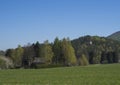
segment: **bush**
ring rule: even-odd
[[[63,67],[63,65],[61,64],[37,64],[33,63],[32,65],[31,63],[31,68],[39,69],[42,68],[52,68],[59,67]]]
[[[84,54],[79,58],[78,63],[79,61],[79,65],[84,66],[88,65],[89,64],[88,60]]]
[[[0,69],[4,69],[13,68],[13,63],[11,59],[7,58],[4,56],[0,56]]]

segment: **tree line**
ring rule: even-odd
[[[66,66],[75,66],[82,65],[82,66],[90,64],[99,64],[114,63],[118,63],[120,58],[120,42],[103,37],[93,36],[85,36],[71,41],[69,38],[65,38],[61,40],[59,38],[55,38],[54,42],[53,43],[49,43],[49,41],[47,40],[43,43],[35,42],[37,43],[29,44],[23,47],[19,45],[17,48],[13,49],[7,49],[5,53],[5,56],[13,61],[13,67],[11,68],[22,68],[20,67],[27,68],[38,68],[49,67]]]
[[[71,41],[67,38],[63,38],[65,39],[59,40],[57,37],[54,42],[55,43],[49,43],[49,41],[47,40],[43,43],[40,44],[39,42],[34,43],[31,45],[32,44],[25,45],[27,46],[21,47],[20,45],[15,49],[9,49],[6,51],[6,55],[4,55],[12,59],[13,61],[14,66],[15,68],[22,67],[29,68],[33,68],[37,67],[37,68],[42,66],[46,67],[51,66],[70,66],[75,65],[77,64],[77,60],[75,54],[74,48],[72,46]]]

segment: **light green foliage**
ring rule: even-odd
[[[15,67],[16,66],[21,66],[22,62],[23,52],[25,51],[23,49],[19,44],[18,48],[15,49],[13,59]]]
[[[78,61],[81,66],[85,66],[89,64],[88,60],[84,54],[82,54],[82,55],[79,59],[79,61]]]
[[[120,64],[99,65],[99,64],[97,65],[86,66],[78,67],[69,67],[61,68],[43,69],[36,69],[38,70],[31,69],[25,70],[27,69],[15,70],[0,70],[0,85],[120,85],[120,73],[119,75],[120,69]]]
[[[52,59],[54,54],[52,50],[52,48],[48,42],[49,41],[45,41],[43,46],[41,48],[41,57],[45,59],[45,63],[48,64],[52,63]]]
[[[21,66],[23,54],[24,53],[24,49],[19,45],[16,49],[8,49],[6,53],[6,56],[12,59],[13,62],[15,67],[17,66]]]
[[[74,49],[71,44],[71,42],[67,39],[63,39],[62,44],[62,50],[63,56],[65,59],[65,64],[68,65],[75,65],[77,61],[76,58]]]

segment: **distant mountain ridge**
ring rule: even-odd
[[[119,31],[117,32],[116,32],[107,37],[108,38],[115,40],[120,41],[120,31]]]

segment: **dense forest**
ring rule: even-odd
[[[92,36],[86,35],[88,36],[84,36],[77,39],[71,40],[69,38],[65,38],[61,40],[59,38],[55,38],[54,42],[53,43],[49,43],[49,41],[47,40],[43,43],[39,43],[38,41],[35,43],[31,44],[27,44],[27,45],[22,47],[22,46],[19,45],[17,48],[13,49],[8,49],[4,52],[5,51],[0,51],[0,55],[3,57],[0,57],[0,67],[1,69],[10,68],[42,68],[51,67],[70,66],[83,66],[91,64],[104,64],[115,63],[119,63],[120,59],[120,42],[112,39],[103,37],[96,36]]]
[[[72,41],[72,44],[75,50],[76,57],[79,59],[82,55],[86,56],[86,57],[89,62],[89,64],[97,64],[102,63],[100,64],[111,63],[117,63],[119,62],[120,50],[120,42],[118,41],[117,41],[107,38],[95,36],[91,37],[92,36],[86,36],[82,37],[78,39],[76,39]]]

